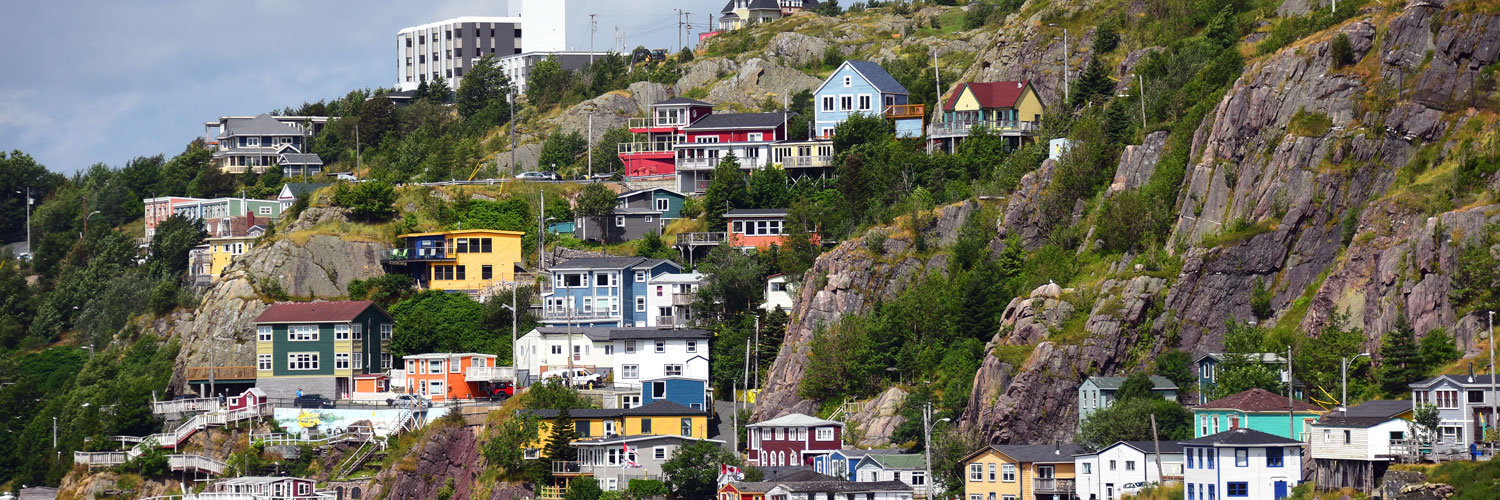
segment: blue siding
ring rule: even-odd
[[[896,138],[917,138],[922,137],[924,133],[921,119],[903,119],[896,120],[895,127]]]
[[[821,136],[855,113],[879,116],[883,114],[887,96],[891,98],[891,104],[904,104],[908,103],[906,94],[883,94],[866,80],[862,75],[846,62],[828,78],[815,94],[813,103],[815,112],[815,134]],[[860,109],[860,96],[869,97],[869,105],[867,109]],[[833,110],[826,110],[825,98],[832,98]],[[843,105],[843,97],[850,97],[848,110]],[[844,86],[845,77],[849,78],[849,86]],[[920,129],[920,120],[915,128]]]
[[[840,450],[836,450],[828,454],[818,455],[813,458],[814,470],[819,473],[837,476],[848,481],[855,481],[858,459],[851,459]]]
[[[662,379],[646,381],[642,384],[642,405],[650,404],[658,400],[653,394],[653,386],[657,383],[662,383],[664,387],[663,399],[680,405],[692,408],[706,409],[706,381],[686,379]]]
[[[663,190],[656,190],[653,194],[653,200],[662,199],[668,200],[668,209],[661,214],[661,218],[668,218],[672,219],[679,218],[684,199],[683,196]]]
[[[620,285],[618,291],[620,320],[604,318],[581,318],[573,320],[573,324],[586,327],[606,327],[645,326],[650,311],[637,311],[635,302],[637,297],[648,297],[648,284],[649,278],[665,273],[679,272],[679,268],[666,260],[646,270],[634,267],[622,269],[598,269],[586,271],[592,276],[599,272],[619,272]],[[592,278],[590,288],[558,288],[549,294],[543,295],[544,299],[566,296],[575,310],[582,311],[584,298],[607,297],[617,297],[609,294],[614,291],[614,287],[597,286],[597,280]],[[634,278],[636,271],[645,271],[645,279],[638,281]],[[551,324],[559,324],[558,319],[549,320]],[[595,304],[594,309],[599,309]]]

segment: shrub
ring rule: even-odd
[[[1288,124],[1288,132],[1295,135],[1307,137],[1320,137],[1326,135],[1332,127],[1332,121],[1327,115],[1321,112],[1309,112],[1304,109],[1299,109],[1293,116]]]
[[[1094,54],[1105,54],[1114,50],[1119,44],[1120,38],[1113,21],[1106,21],[1097,28],[1094,34],[1094,38],[1092,44]]]
[[[1256,318],[1263,320],[1269,318],[1271,314],[1271,305],[1272,295],[1264,284],[1262,279],[1257,278],[1253,285],[1250,297],[1252,311]]]
[[[340,183],[335,186],[332,199],[334,205],[349,209],[352,218],[369,222],[377,222],[387,220],[395,214],[394,204],[396,200],[396,195],[392,186],[386,182],[376,181],[359,182],[356,187],[351,188],[348,183]]]
[[[1347,35],[1343,33],[1339,33],[1333,40],[1330,46],[1332,62],[1335,67],[1342,67],[1355,62],[1352,47]]]
[[[984,26],[995,9],[993,5],[986,3],[976,3],[970,5],[964,17],[964,30],[973,30]]]

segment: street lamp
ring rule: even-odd
[[[924,406],[923,417],[924,436],[925,476],[926,499],[932,500],[934,479],[931,472],[931,430],[938,423],[951,421],[951,419],[946,417],[930,423],[932,410],[930,402]]]
[[[517,353],[516,344],[517,338],[518,313],[516,305],[519,286],[519,281],[512,286],[512,305],[501,304],[502,307],[511,311],[512,319],[512,344],[511,348],[513,353],[511,367],[516,366]]]
[[[97,210],[90,212],[85,218],[84,221],[83,230],[80,234],[80,241],[87,232],[88,220],[91,216],[96,214],[100,214],[101,212]]]
[[[1361,357],[1370,357],[1371,353],[1361,353],[1351,358],[1347,357],[1341,358],[1341,377],[1342,391],[1340,404],[1346,415],[1348,407],[1347,400],[1347,368],[1352,362],[1357,360]]]

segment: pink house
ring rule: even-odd
[[[759,466],[794,466],[809,465],[813,457],[841,449],[843,423],[821,419],[798,413],[794,413],[770,420],[748,425],[748,457],[751,464]]]

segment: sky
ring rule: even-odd
[[[395,86],[395,33],[402,28],[460,16],[496,16],[516,13],[505,0],[363,1],[185,1],[1,1],[0,70],[0,151],[21,150],[52,170],[69,174],[99,162],[118,167],[136,156],[179,154],[189,142],[205,133],[203,124],[224,115],[251,115],[345,95],[351,89]],[[616,26],[627,31],[626,46],[677,49],[676,8],[690,12],[691,39],[704,30],[708,13],[716,17],[725,0],[566,0],[568,42],[573,50],[589,49],[588,14],[597,14],[596,51],[613,46]]]

